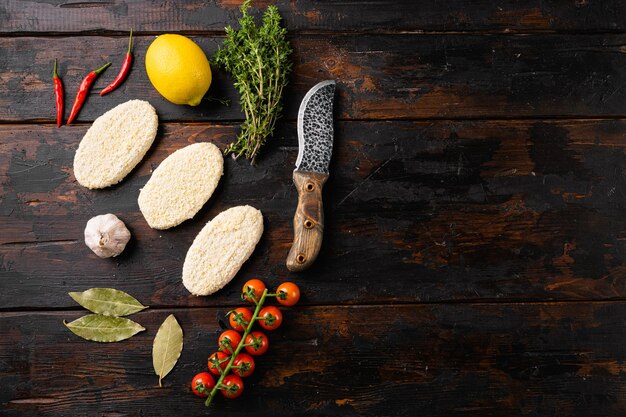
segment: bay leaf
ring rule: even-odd
[[[159,386],[162,386],[162,379],[173,369],[181,354],[183,347],[183,331],[173,314],[167,317],[160,327],[155,337],[153,344],[153,365],[155,372],[159,377]]]
[[[111,288],[92,288],[82,292],[69,292],[68,294],[78,303],[85,308],[95,313],[110,316],[120,317],[135,313],[148,307],[142,305],[139,301],[125,292]]]
[[[75,334],[85,339],[98,342],[115,342],[127,339],[140,332],[146,330],[141,325],[131,320],[124,318],[107,316],[96,314],[90,314],[68,323],[64,321],[65,326]]]

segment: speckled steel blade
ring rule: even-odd
[[[299,151],[296,163],[296,170],[312,172],[327,173],[331,157],[333,144],[333,104],[335,85],[335,80],[328,80],[319,83],[309,90],[302,101],[299,109],[297,125],[299,144]]]

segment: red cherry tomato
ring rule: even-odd
[[[276,293],[278,294],[276,298],[279,303],[286,306],[293,306],[299,301],[300,297],[300,291],[299,287],[295,284],[290,282],[285,282],[278,286]]]
[[[251,279],[245,283],[242,289],[242,299],[250,301],[248,302],[254,303],[252,296],[257,301],[262,297],[263,292],[266,288],[265,284],[259,279]],[[249,293],[252,292],[252,294]]]
[[[264,329],[269,330],[274,330],[278,328],[282,324],[283,316],[281,311],[277,307],[273,306],[269,306],[262,308],[258,315],[259,319],[259,323]]]
[[[208,396],[215,385],[214,379],[212,375],[206,372],[202,372],[197,374],[191,381],[191,388],[194,394],[200,397],[208,397]]]
[[[237,398],[242,395],[244,389],[244,385],[242,380],[239,376],[232,374],[225,376],[221,383],[227,387],[227,388],[221,390],[222,395],[227,398],[232,399]]]
[[[241,334],[234,330],[226,330],[222,332],[218,339],[218,343],[220,350],[221,350],[229,354],[233,354],[237,348],[242,338]]]
[[[250,354],[254,356],[258,356],[263,355],[267,351],[269,346],[269,342],[266,335],[261,332],[256,331],[249,333],[245,340],[245,344],[250,344],[250,346],[245,346],[246,351]]]
[[[216,375],[221,375],[221,373],[215,362],[215,358],[219,362],[219,366],[223,371],[226,367],[228,362],[229,355],[221,351],[218,351],[211,355],[208,360],[208,368],[210,372]]]
[[[246,377],[250,376],[253,372],[255,368],[255,363],[253,357],[246,353],[239,353],[235,358],[233,365],[235,367],[240,367],[232,370],[233,372],[241,377]]]
[[[241,307],[231,312],[229,316],[229,321],[230,325],[234,330],[243,331],[247,328],[248,323],[252,320],[253,313],[249,308]]]

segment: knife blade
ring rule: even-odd
[[[293,176],[294,183],[298,191],[298,205],[295,212],[293,224],[294,230],[294,239],[286,263],[289,270],[296,272],[305,270],[313,264],[320,250],[323,237],[324,225],[322,194],[322,188],[329,176],[329,165],[332,153],[333,143],[333,107],[335,87],[335,80],[326,80],[317,84],[308,91],[302,101],[299,109],[297,126],[299,143],[299,151]]]

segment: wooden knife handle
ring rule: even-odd
[[[324,220],[322,196],[322,187],[328,178],[328,174],[294,171],[293,177],[299,196],[298,204],[294,218],[294,240],[286,262],[287,267],[290,271],[297,272],[302,271],[310,267],[315,260],[320,250],[323,237],[324,225]]]

